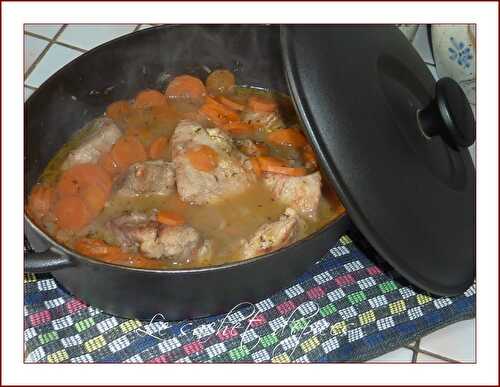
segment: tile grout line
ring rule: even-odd
[[[26,81],[29,76],[33,71],[38,64],[53,45],[57,38],[61,35],[65,28],[66,28],[67,24],[63,24],[62,26],[49,42],[48,44],[25,73],[24,76],[24,81]]]
[[[424,349],[419,348],[418,351],[418,352],[429,356],[441,360],[445,361],[449,363],[464,363],[441,355],[428,351]]]
[[[69,48],[75,50],[79,51],[83,53],[87,52],[88,50],[60,41],[54,41],[53,43]],[[25,31],[25,35],[26,35],[40,39],[50,42],[51,40],[50,38],[27,31]]]
[[[417,362],[418,352],[420,344],[420,339],[419,339],[415,342],[415,346],[413,346],[413,351],[411,363],[416,363]]]

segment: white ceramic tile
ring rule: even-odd
[[[471,319],[453,324],[437,331],[421,339],[420,348],[443,356],[455,360],[463,362],[475,362],[475,320]]]
[[[155,26],[151,24],[141,24],[139,28],[139,30],[141,30],[153,27]]]
[[[416,362],[419,363],[446,363],[446,361],[422,353],[418,353]]]
[[[431,65],[427,65],[428,68],[431,72],[435,80],[439,79],[438,78],[438,77],[435,66]]]
[[[411,43],[415,37],[415,35],[418,30],[419,25],[417,24],[398,24],[398,27],[400,30],[406,37]]]
[[[34,87],[38,87],[49,77],[59,69],[66,64],[81,54],[81,52],[67,48],[58,44],[54,44],[43,57],[26,80],[26,84]]]
[[[44,40],[25,35],[24,38],[24,48],[25,52],[24,65],[24,73],[30,67],[39,56],[48,44],[48,42]]]
[[[89,50],[96,46],[123,35],[133,32],[137,25],[135,24],[124,25],[116,24],[118,25],[102,24],[83,24],[81,25],[68,25],[58,38],[59,41],[81,48]]]
[[[434,63],[429,43],[427,29],[427,25],[420,25],[418,30],[413,41],[413,45],[425,62]]]
[[[24,101],[26,101],[31,95],[34,91],[34,90],[30,88],[24,87]]]
[[[413,353],[414,352],[410,350],[405,348],[401,348],[385,354],[379,357],[370,360],[367,362],[390,362],[407,363],[411,362]]]
[[[25,27],[25,31],[27,31],[46,37],[50,39],[53,38],[62,26],[61,24],[26,24]]]
[[[469,151],[471,155],[474,165],[475,167],[476,163],[476,144],[473,144],[470,148],[469,146]],[[475,107],[473,107],[474,109],[475,111]]]

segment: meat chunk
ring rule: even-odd
[[[161,160],[155,160],[136,163],[130,166],[126,173],[116,184],[116,194],[122,196],[129,196],[148,195],[152,194],[159,195],[169,195],[175,191],[175,172],[173,163],[168,162]]]
[[[175,169],[178,193],[183,201],[198,205],[218,202],[227,197],[241,193],[251,186],[256,180],[249,158],[237,150],[229,136],[218,128],[205,129],[195,122],[189,121],[182,121],[175,130],[171,140],[172,152]],[[205,171],[195,168],[186,154],[190,149],[197,148],[202,145],[207,146],[216,152],[218,161],[216,166],[213,170]]]
[[[285,127],[283,120],[278,112],[257,112],[249,110],[245,110],[241,116],[241,121],[249,123],[258,128],[263,128],[269,130],[271,130]]]
[[[250,239],[244,242],[242,251],[242,255],[245,259],[269,253],[284,247],[298,240],[302,227],[301,221],[296,211],[291,208],[287,208],[277,221],[262,225]]]
[[[64,170],[68,169],[75,165],[86,163],[96,163],[104,153],[109,151],[118,139],[121,137],[122,133],[118,127],[110,118],[103,117],[97,119],[92,122],[91,134],[79,147],[69,152],[67,157],[61,167]]]
[[[265,184],[272,192],[274,197],[278,200],[296,210],[302,216],[312,220],[316,220],[321,194],[321,176],[319,172],[315,172],[306,176],[290,176],[279,174],[275,174],[269,173],[265,175],[264,180]]]
[[[109,225],[115,236],[117,241],[123,249],[131,251],[139,251],[149,258],[160,259],[169,259],[181,263],[188,263],[194,260],[200,261],[209,259],[212,253],[212,246],[210,241],[204,240],[200,234],[192,227],[187,225],[177,226],[167,226],[154,221],[154,217],[150,217],[141,213],[132,213],[129,215],[125,215],[111,221]]]

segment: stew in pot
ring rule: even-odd
[[[203,267],[246,259],[280,249],[314,232],[333,220],[345,211],[334,192],[323,185],[313,149],[302,132],[290,100],[287,96],[271,91],[236,85],[234,73],[224,69],[212,71],[204,82],[190,75],[180,75],[172,80],[164,92],[149,89],[140,92],[131,100],[116,101],[107,107],[105,114],[87,123],[50,161],[28,198],[27,212],[40,227],[59,242],[84,255],[115,264],[144,268]]]

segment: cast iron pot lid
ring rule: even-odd
[[[467,147],[475,141],[475,124],[473,114],[461,89],[452,79],[445,78],[436,82],[420,57],[403,35],[394,26],[296,25],[281,27],[281,39],[286,76],[293,99],[306,131],[317,153],[325,175],[334,185],[352,220],[383,258],[408,280],[424,290],[440,295],[450,296],[463,292],[472,284],[475,274],[475,169]]]

